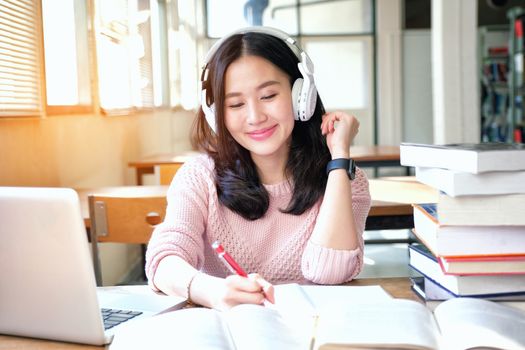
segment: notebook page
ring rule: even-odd
[[[185,349],[235,349],[226,324],[223,319],[221,312],[206,308],[190,308],[167,313],[143,319],[122,327],[115,335],[109,350],[150,349],[160,350]]]
[[[275,285],[275,305],[268,305],[269,307],[277,309],[284,313],[300,313],[310,315],[318,315],[321,310],[328,310],[332,309],[339,310],[346,308],[355,304],[370,303],[381,301],[391,300],[392,298],[383,288],[377,285],[369,286],[338,286],[316,285],[300,285],[295,283]]]
[[[316,349],[328,349],[343,345],[347,348],[369,348],[424,349],[433,350],[438,348],[438,330],[431,313],[424,305],[413,301],[402,299],[394,299],[386,301],[370,303],[356,304],[347,309],[329,314],[321,314],[316,336]]]
[[[449,348],[456,347],[460,348],[491,347],[498,349],[525,349],[525,311],[516,309],[487,300],[475,298],[454,298],[442,303],[436,307],[434,314],[442,335],[443,348]]]
[[[310,297],[304,290],[305,286],[294,283],[290,283],[288,284],[275,285],[275,304],[265,304],[270,308],[277,310],[283,315],[287,317],[292,317],[296,315],[299,317],[309,317],[316,316],[318,313],[317,309]]]
[[[312,323],[313,319],[309,318],[285,318],[277,310],[257,305],[244,304],[236,306],[225,313],[225,317],[228,324],[230,333],[237,350],[273,350],[277,349],[306,350],[310,348]]]

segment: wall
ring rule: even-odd
[[[41,118],[0,119],[0,186],[42,186],[84,188],[107,186],[135,185],[135,178],[133,170],[127,166],[128,162],[146,155],[157,153],[183,151],[190,150],[189,133],[194,113],[186,111],[163,111],[159,112],[128,116],[72,115]],[[113,244],[101,244],[101,259],[105,285],[115,284],[125,278],[131,268],[140,261],[140,247],[135,245]]]
[[[85,187],[128,185],[134,184],[134,175],[132,170],[126,166],[129,161],[149,154],[190,149],[188,134],[193,112],[175,112],[163,111],[163,112],[123,116],[72,115],[41,118],[0,119],[0,185],[25,186],[50,186]]]
[[[431,45],[430,30],[418,29],[420,30],[405,30],[403,33],[403,53],[402,78],[403,86],[402,91],[403,129],[402,142],[433,143],[433,120],[432,97],[431,56]]]
[[[433,119],[433,142],[439,144],[466,142],[480,142],[480,133],[479,76],[477,66],[477,21],[473,14],[477,13],[477,1],[473,0],[432,0],[432,9],[431,57],[432,67]]]
[[[402,110],[402,79],[401,70],[403,53],[402,50],[402,25],[401,0],[378,0],[376,3],[376,28],[377,34],[376,43],[377,49],[376,53],[377,75],[377,118],[378,144],[383,145],[398,145],[401,140],[402,127],[403,123]]]

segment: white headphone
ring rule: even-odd
[[[291,38],[288,34],[276,28],[257,26],[251,27],[243,28],[226,35],[215,43],[208,52],[204,60],[201,77],[201,105],[207,121],[212,130],[216,133],[215,103],[208,107],[206,95],[205,83],[208,77],[208,70],[207,68],[208,62],[225,40],[234,35],[252,32],[268,34],[283,40],[291,49],[295,54],[299,60],[298,66],[303,78],[297,78],[293,84],[292,89],[292,99],[293,111],[295,120],[308,121],[314,113],[317,100],[317,92],[313,78],[314,68],[313,63],[307,54],[298,45],[295,39]]]

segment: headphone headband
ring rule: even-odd
[[[301,59],[301,53],[304,52],[298,45],[296,40],[294,39],[285,32],[279,29],[271,27],[255,26],[245,27],[232,32],[229,34],[224,36],[212,45],[205,57],[203,65],[203,70],[205,68],[211,58],[222,44],[229,38],[234,35],[241,34],[252,33],[250,32],[261,33],[271,35],[280,39],[287,43],[300,61]]]

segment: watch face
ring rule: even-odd
[[[353,180],[355,179],[356,165],[354,160],[352,159],[350,159],[349,169],[349,173],[348,174],[351,180]]]

